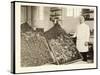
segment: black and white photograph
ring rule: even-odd
[[[11,71],[14,73],[19,73],[36,72],[61,71],[65,70],[65,71],[69,70],[88,69],[97,68],[97,45],[96,47],[97,41],[96,42],[97,36],[97,8],[96,6],[80,5],[61,4],[45,3],[25,2],[18,2],[14,1],[16,2],[12,2],[12,10],[13,14],[12,21],[13,26],[12,24],[13,31],[14,30],[12,34],[14,34],[13,42],[14,44],[12,48],[12,55],[14,55],[14,57],[12,59],[12,63],[14,64],[12,67],[13,70]]]

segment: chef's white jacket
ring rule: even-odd
[[[77,36],[76,46],[80,53],[81,52],[87,52],[88,50],[88,46],[89,45],[85,46],[85,42],[89,42],[90,33],[89,26],[84,23],[83,23],[77,26],[76,36]]]

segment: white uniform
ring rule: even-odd
[[[76,34],[77,38],[77,45],[76,43],[77,47],[77,50],[78,48],[79,52],[87,52],[88,50],[88,46],[85,46],[85,42],[89,42],[90,31],[89,30],[89,26],[84,23],[80,24],[82,25],[78,25]]]

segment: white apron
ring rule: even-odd
[[[76,46],[77,44],[77,50],[78,48],[79,52],[87,52],[88,50],[88,46],[85,46],[85,42],[89,42],[90,31],[89,30],[89,26],[84,23],[80,24],[82,25],[78,25],[77,30],[76,37],[77,35],[77,41]]]

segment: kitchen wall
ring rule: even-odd
[[[52,27],[53,27],[53,23],[49,20],[50,16],[50,7],[42,7],[42,10],[41,7],[37,7],[33,6],[35,7],[30,8],[32,7],[28,7],[28,20],[27,20],[28,24],[32,26],[34,28],[35,27],[44,28],[44,31],[46,31]],[[76,31],[76,28],[79,23],[78,17],[67,16],[66,14],[66,10],[65,12],[63,7],[62,15],[62,19],[61,26],[67,33],[74,32]],[[27,22],[26,21],[26,17],[27,19],[26,15],[26,8],[25,7],[21,7],[21,23]],[[91,30],[93,27],[93,21],[88,21],[86,22],[90,27]]]

